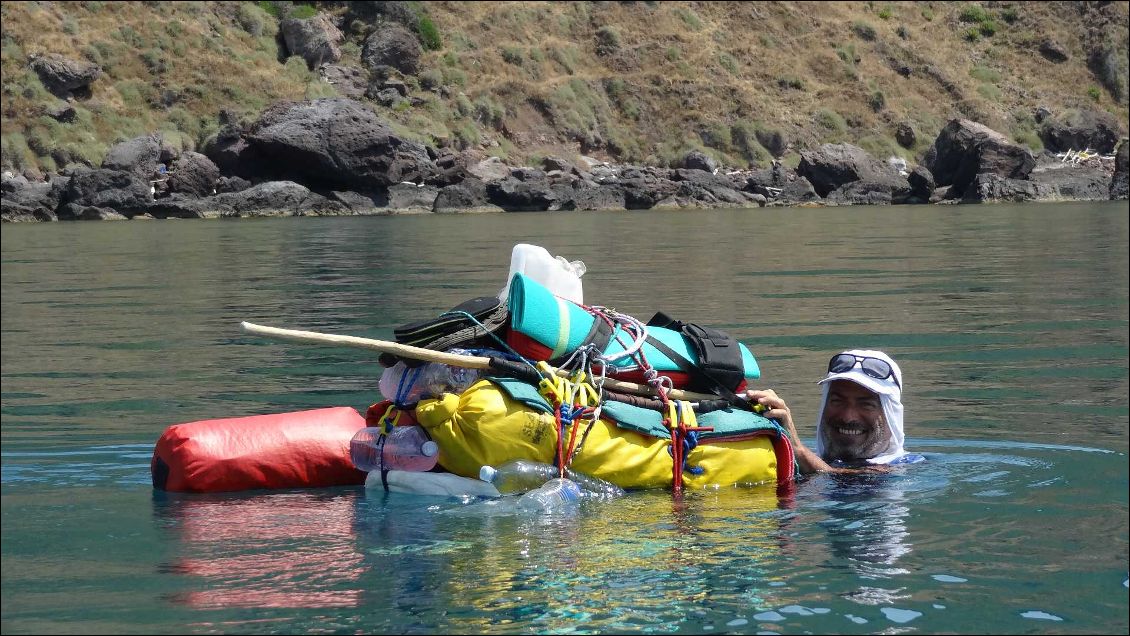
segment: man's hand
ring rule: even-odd
[[[795,456],[803,474],[809,474],[820,472],[838,472],[843,469],[835,469],[803,444],[799,436],[787,403],[772,390],[747,390],[746,395],[750,402],[763,405],[769,410],[762,412],[764,417],[778,421],[788,432]]]
[[[799,444],[799,438],[792,418],[791,411],[784,400],[777,395],[772,389],[765,390],[747,390],[746,397],[752,403],[764,405],[768,409],[760,414],[764,417],[776,420],[787,430],[794,445]]]

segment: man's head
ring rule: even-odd
[[[820,382],[824,388],[823,399],[817,425],[817,453],[826,460],[861,461],[879,464],[887,463],[903,455],[903,429],[901,395],[902,380],[900,369],[890,357],[880,351],[866,350],[852,350],[839,353],[830,360],[826,377]]]

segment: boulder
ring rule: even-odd
[[[174,218],[186,219],[199,218],[216,218],[233,215],[234,211],[231,207],[215,197],[198,198],[194,196],[177,193],[154,201],[148,208],[147,212],[150,217],[159,219]]]
[[[429,185],[417,185],[412,183],[394,184],[388,188],[388,208],[393,211],[404,212],[408,211],[425,212],[432,212],[440,189]]]
[[[318,70],[321,77],[325,82],[332,85],[341,96],[353,99],[359,99],[364,96],[368,87],[368,73],[363,69],[353,66],[334,64],[323,64]]]
[[[259,184],[238,192],[220,194],[210,198],[225,210],[222,216],[314,216],[322,214],[341,214],[348,211],[342,204],[325,198],[296,183],[287,181],[273,181]]]
[[[264,170],[276,178],[283,178],[332,189],[367,190],[377,186],[385,187],[406,181],[421,183],[438,172],[424,146],[399,136],[369,108],[353,100],[342,98],[332,98],[303,102],[284,102],[269,108],[253,126],[247,138]]]
[[[913,147],[917,141],[915,130],[909,122],[901,122],[896,126],[895,136],[896,142],[901,146],[908,149]]]
[[[183,193],[203,197],[210,196],[216,192],[216,183],[220,176],[219,169],[209,158],[202,154],[194,152],[185,152],[173,163],[168,182],[168,188],[169,192]]]
[[[292,55],[301,56],[312,71],[323,64],[337,62],[341,57],[340,42],[344,36],[327,14],[320,13],[309,19],[287,18],[281,21],[279,26],[287,51]]]
[[[1035,170],[1029,176],[1029,180],[1037,184],[1051,188],[1048,192],[1041,191],[1041,196],[1052,198],[1040,200],[1086,200],[1091,201],[1110,200],[1111,176],[1102,169],[1081,165],[1059,164]]]
[[[798,204],[815,202],[821,200],[810,181],[804,177],[798,177],[798,178],[786,184],[778,195],[777,200],[785,204]]]
[[[969,203],[995,202],[1006,201],[1030,201],[1040,199],[1053,200],[1054,188],[1023,179],[1006,178],[996,174],[988,173],[976,174],[964,190],[962,200]]]
[[[148,182],[157,173],[161,155],[161,137],[156,134],[151,134],[124,141],[114,145],[107,152],[100,166],[104,169],[128,172]]]
[[[910,196],[919,202],[928,202],[936,188],[936,184],[933,176],[928,169],[923,166],[916,166],[911,172],[907,179],[911,189]]]
[[[557,209],[561,198],[547,180],[524,181],[514,177],[510,177],[486,184],[486,193],[489,202],[508,211],[544,211],[552,209]]]
[[[5,177],[0,188],[0,200],[4,205],[4,221],[28,221],[33,220],[52,221],[57,220],[56,211],[63,197],[69,178],[56,176],[49,182],[30,182],[22,176]]]
[[[467,167],[467,172],[484,182],[498,181],[507,178],[511,176],[511,168],[507,166],[497,157],[489,157],[473,165]]]
[[[432,210],[438,213],[445,213],[479,211],[503,211],[502,208],[489,202],[486,190],[486,184],[476,178],[468,178],[460,183],[440,188]]]
[[[1069,56],[1065,49],[1057,42],[1049,38],[1045,38],[1039,45],[1038,49],[1041,55],[1046,59],[1055,63],[1061,63],[1067,60]]]
[[[1003,135],[981,124],[965,119],[953,119],[945,126],[926,155],[924,165],[931,172],[938,186],[953,185],[956,195],[961,195],[978,174],[992,174],[1007,179],[1025,179],[1035,165],[1035,158],[1028,149],[1012,142]]]
[[[77,116],[77,111],[69,102],[59,102],[58,104],[49,107],[44,111],[46,115],[62,123],[72,123]]]
[[[718,169],[718,164],[714,159],[699,151],[691,151],[683,158],[682,165],[683,169],[705,171],[714,174]]]
[[[249,181],[237,176],[219,177],[215,183],[215,189],[217,193],[223,193],[238,192],[250,188],[253,184]]]
[[[361,58],[364,65],[371,71],[381,74],[383,68],[391,67],[407,75],[415,75],[418,69],[421,47],[415,35],[403,26],[393,23],[386,23],[369,36],[364,43]]]
[[[1128,189],[1130,189],[1130,184],[1128,184],[1128,175],[1130,175],[1130,168],[1128,168],[1128,142],[1123,140],[1120,144],[1116,153],[1115,164],[1115,171],[1110,185],[1109,196],[1109,200],[1126,200],[1128,197]]]
[[[103,70],[99,66],[85,61],[69,59],[62,56],[50,54],[33,56],[29,64],[46,88],[55,95],[64,99],[72,96],[72,94],[85,95],[90,94],[90,84],[101,76]]]
[[[128,215],[145,212],[152,202],[151,187],[148,183],[133,173],[119,170],[97,169],[93,170],[76,171],[69,180],[63,192],[61,201],[64,205],[73,203],[79,210],[89,207],[106,208]],[[79,219],[82,213],[72,211],[68,216]]]
[[[352,191],[332,191],[329,196],[330,200],[339,202],[356,215],[387,214],[388,198],[387,194],[365,194]]]
[[[1089,149],[1102,154],[1107,154],[1113,152],[1121,136],[1120,131],[1121,127],[1117,119],[1111,114],[1104,111],[1085,110],[1073,112],[1064,117],[1045,120],[1040,129],[1040,136],[1047,150],[1054,152]]]
[[[803,151],[797,170],[797,174],[807,179],[818,194],[823,198],[836,189],[846,184],[857,181],[868,181],[877,182],[899,178],[897,172],[884,162],[874,159],[862,149],[853,145],[845,144],[825,144],[813,151]]]

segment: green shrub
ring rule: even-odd
[[[971,27],[963,33],[963,39],[964,39],[970,42],[977,42],[980,38],[980,34],[979,29],[975,27]]]
[[[737,75],[738,71],[738,62],[734,57],[726,53],[721,53],[719,56],[719,62],[729,73]]]
[[[516,46],[504,45],[501,50],[501,56],[505,62],[517,66],[521,66],[525,58],[523,48]]]
[[[1093,86],[1087,89],[1087,93],[1090,98],[1096,102],[1100,101],[1101,95],[1101,90],[1097,87]]]
[[[986,83],[978,85],[978,93],[987,99],[993,102],[999,102],[1002,96],[1001,90],[995,85]]]
[[[883,92],[876,90],[868,97],[868,104],[874,112],[881,112],[886,107],[885,96]]]
[[[1042,141],[1037,133],[1033,131],[1021,131],[1014,133],[1013,137],[1015,142],[1026,146],[1034,152],[1038,152],[1042,151],[1044,147]]]
[[[995,21],[987,20],[980,23],[978,28],[981,34],[987,37],[993,36],[997,32],[998,27]]]
[[[257,4],[260,9],[269,15],[277,19],[281,17],[281,10],[276,2],[265,0],[260,0]]]
[[[921,12],[921,16],[928,22],[932,21],[934,17],[934,14],[932,10],[928,8],[924,8]]]
[[[700,17],[690,8],[680,6],[675,9],[676,14],[682,19],[685,24],[693,30],[699,30],[703,27],[703,23]]]
[[[1002,79],[1001,74],[997,71],[984,66],[976,66],[969,71],[970,76],[983,82],[999,83]]]
[[[599,28],[596,33],[596,50],[599,55],[607,55],[612,54],[619,50],[622,44],[622,38],[618,29],[614,26],[606,25]]]
[[[851,27],[852,32],[865,41],[874,41],[877,36],[875,29],[871,25],[864,22],[854,22]]]
[[[425,90],[435,90],[439,88],[443,85],[443,72],[437,69],[429,69],[422,71],[419,75],[419,80],[421,87]]]
[[[267,29],[266,25],[270,17],[259,6],[246,3],[239,3],[236,12],[236,20],[244,31],[255,37],[262,35]]]
[[[1001,11],[1000,16],[1004,21],[1010,24],[1015,23],[1019,18],[1019,12],[1017,8],[1009,6]]]
[[[805,90],[805,84],[801,78],[794,76],[784,76],[777,79],[778,86],[785,89]]]
[[[289,13],[288,17],[298,19],[310,19],[317,15],[317,11],[316,8],[310,5],[296,5]]]
[[[665,54],[666,59],[673,62],[677,60],[681,57],[681,51],[679,47],[675,46],[671,46],[666,49]]]
[[[467,82],[467,78],[465,73],[460,68],[449,67],[442,70],[445,85],[461,86],[465,86]]]
[[[893,14],[893,9],[888,5],[881,10],[878,14],[879,17],[884,20],[887,20],[891,18]]]
[[[456,110],[460,116],[468,116],[474,111],[474,106],[466,94],[461,92],[456,95],[455,102]]]
[[[968,5],[963,8],[959,14],[959,21],[969,23],[980,23],[991,19],[990,15],[984,8],[979,5]]]
[[[828,133],[828,138],[832,140],[843,140],[846,136],[848,128],[844,118],[838,113],[829,109],[821,109],[815,113],[814,118],[816,124]]]
[[[426,49],[431,50],[438,50],[442,48],[442,41],[438,30],[433,21],[426,15],[419,16],[418,30],[421,42]]]

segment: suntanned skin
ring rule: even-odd
[[[848,380],[837,380],[831,384],[822,422],[825,452],[824,458],[810,450],[801,442],[788,405],[772,390],[751,390],[747,392],[748,399],[769,408],[761,415],[778,421],[788,431],[798,463],[803,474],[822,472],[848,473],[865,471],[888,472],[888,466],[867,466],[859,468],[832,467],[827,462],[838,460],[848,461],[861,460],[879,455],[887,446],[892,433],[884,420],[880,397],[868,389]]]

